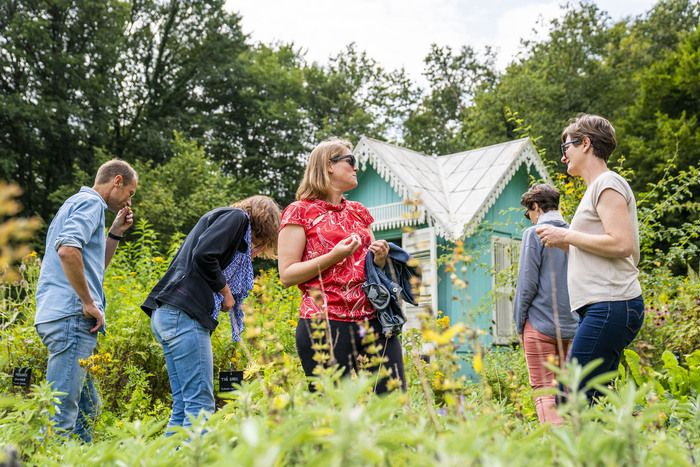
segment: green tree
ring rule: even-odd
[[[621,149],[630,155],[637,173],[635,185],[640,188],[658,180],[666,169],[667,162],[677,154],[676,165],[682,168],[697,162],[700,158],[700,126],[698,120],[700,116],[700,27],[696,27],[694,31],[688,34],[676,48],[667,52],[663,58],[651,64],[643,71],[639,73],[638,84],[639,92],[636,99],[626,108],[621,120],[621,126],[624,136],[621,140]]]
[[[463,140],[475,138],[480,144],[501,142],[514,136],[514,130],[508,120],[508,108],[520,115],[531,125],[532,134],[541,135],[540,145],[545,149],[547,157],[557,161],[559,154],[559,134],[570,118],[580,112],[587,112],[610,116],[615,101],[611,95],[611,85],[615,80],[615,72],[607,67],[602,59],[618,31],[610,28],[608,15],[591,2],[570,7],[561,18],[554,19],[547,25],[540,26],[549,28],[549,35],[544,41],[523,42],[524,52],[523,58],[508,67],[495,86],[476,96],[475,107],[466,112]],[[487,121],[491,135],[485,134],[479,123],[482,118]]]
[[[119,97],[110,131],[111,139],[106,148],[118,157],[163,162],[170,154],[170,141],[173,131],[180,131],[190,137],[204,138],[211,127],[211,121],[221,114],[222,98],[232,96],[221,93],[228,88],[240,88],[239,77],[243,68],[239,56],[250,48],[240,27],[240,19],[236,14],[225,12],[222,0],[196,0],[166,1],[145,0],[130,3],[129,18],[122,24],[123,40],[119,43],[120,59],[112,71],[117,78],[114,84]],[[234,97],[233,106],[240,101]]]
[[[410,115],[404,123],[404,142],[409,147],[430,154],[445,154],[461,151],[469,148],[470,144],[462,131],[462,124],[477,92],[491,90],[496,82],[497,75],[494,69],[495,54],[488,47],[482,57],[471,47],[465,46],[456,52],[449,47],[439,47],[433,43],[430,53],[425,59],[425,75],[429,84],[429,90],[415,110]]]
[[[328,65],[312,64],[307,66],[305,70],[307,89],[306,105],[310,122],[313,129],[313,143],[331,136],[335,136],[356,139],[361,135],[389,139],[394,139],[401,130],[401,122],[405,119],[417,98],[419,91],[407,76],[404,70],[387,71],[354,44],[348,45],[345,50],[331,58]]]
[[[26,210],[40,213],[45,218],[54,210],[47,196],[61,184],[72,179],[72,165],[90,166],[94,147],[108,143],[108,130],[116,97],[113,71],[119,59],[118,47],[122,40],[123,24],[129,14],[127,4],[114,0],[95,2],[84,0],[60,0],[45,2],[8,0],[0,3],[0,129],[0,177],[18,182],[24,191],[23,202]]]
[[[172,144],[172,157],[162,164],[144,163],[137,163],[135,167],[139,174],[140,184],[134,199],[134,212],[137,217],[148,221],[155,231],[166,237],[170,237],[177,232],[187,233],[205,212],[217,207],[227,206],[234,202],[254,193],[259,189],[256,184],[238,180],[225,174],[218,163],[206,155],[204,149],[192,140],[186,140],[181,134],[176,134]]]
[[[284,203],[292,200],[303,169],[302,157],[308,149],[311,130],[304,104],[305,98],[303,60],[298,51],[291,45],[278,45],[274,47],[260,44],[239,55],[240,69],[222,77],[221,83],[210,90],[211,99],[220,103],[219,107],[209,115],[204,113],[202,118],[207,118],[208,131],[201,140],[214,159],[220,162],[226,171],[238,179],[256,180],[261,191]]]
[[[76,167],[93,174],[99,160],[97,148],[126,160],[162,163],[172,156],[171,138],[174,130],[197,140],[222,167],[240,181],[251,176],[262,181],[261,190],[289,198],[289,179],[298,177],[304,128],[301,118],[303,84],[296,54],[290,47],[251,47],[240,29],[240,17],[225,10],[223,0],[104,2],[73,1],[37,2],[26,0],[2,2],[0,69],[0,120],[3,130],[0,134],[1,176],[18,181],[25,189],[25,207],[47,218],[54,213],[58,196],[51,196],[61,185],[75,186]]]

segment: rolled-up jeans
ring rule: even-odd
[[[166,435],[171,435],[173,426],[191,426],[191,417],[196,417],[202,412],[214,413],[215,407],[213,376],[213,357],[210,332],[184,311],[169,305],[163,305],[153,312],[151,318],[151,328],[157,340],[163,346],[172,395],[172,411]]]
[[[89,331],[95,324],[95,320],[86,318],[80,314],[36,325],[37,332],[49,353],[46,378],[54,390],[65,394],[58,397],[58,409],[52,419],[58,434],[63,435],[77,434],[84,442],[92,442],[92,427],[101,407],[100,399],[90,376],[80,364],[80,360],[90,358],[96,346],[97,334]]]
[[[582,389],[590,379],[607,372],[617,371],[623,349],[632,342],[642,327],[644,316],[644,304],[641,296],[630,300],[598,302],[587,305],[578,310],[581,320],[570,350],[570,358],[583,366],[596,359],[601,358],[603,362],[584,378],[580,385]],[[590,402],[600,395],[595,389],[589,389],[586,394]]]

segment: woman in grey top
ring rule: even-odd
[[[537,232],[544,245],[568,251],[568,285],[571,307],[582,319],[572,344],[570,358],[583,366],[598,359],[602,360],[581,383],[591,401],[599,395],[594,388],[586,387],[589,380],[603,373],[616,373],[624,348],[631,343],[641,329],[644,317],[644,307],[637,266],[640,258],[639,235],[635,197],[627,181],[618,174],[608,169],[607,162],[616,145],[615,130],[607,119],[594,115],[581,115],[562,131],[562,162],[566,164],[568,174],[582,178],[587,187],[572,220],[570,230],[549,226],[538,226]]]
[[[560,195],[556,188],[547,184],[537,184],[521,196],[521,203],[526,209],[525,216],[534,224],[523,233],[516,293],[514,304],[514,319],[525,353],[531,385],[535,393],[535,405],[540,423],[560,424],[562,420],[556,410],[555,395],[538,395],[536,391],[556,386],[554,373],[546,367],[547,363],[563,364],[579,321],[570,311],[567,283],[567,254],[560,249],[545,249],[536,232],[536,225],[550,225],[562,228],[569,228],[558,210]]]

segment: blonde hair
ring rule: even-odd
[[[328,165],[332,157],[342,155],[347,151],[352,151],[353,146],[349,141],[337,138],[329,138],[316,146],[311,153],[309,157],[303,178],[297,190],[296,195],[296,200],[313,199],[323,199],[330,193],[330,178],[328,170]]]
[[[276,257],[277,237],[281,219],[281,209],[273,199],[269,197],[261,195],[255,195],[233,203],[230,207],[236,207],[245,210],[250,218],[252,241],[256,243],[256,246],[262,249],[260,256],[267,258],[272,258]]]

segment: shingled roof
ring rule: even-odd
[[[428,222],[435,227],[438,235],[449,240],[456,240],[473,232],[519,168],[524,164],[535,167],[544,180],[550,181],[547,170],[531,141],[525,138],[463,152],[441,156],[431,156],[363,136],[354,151],[359,160],[361,170],[366,170],[368,164],[404,199],[419,200],[428,218]]]

